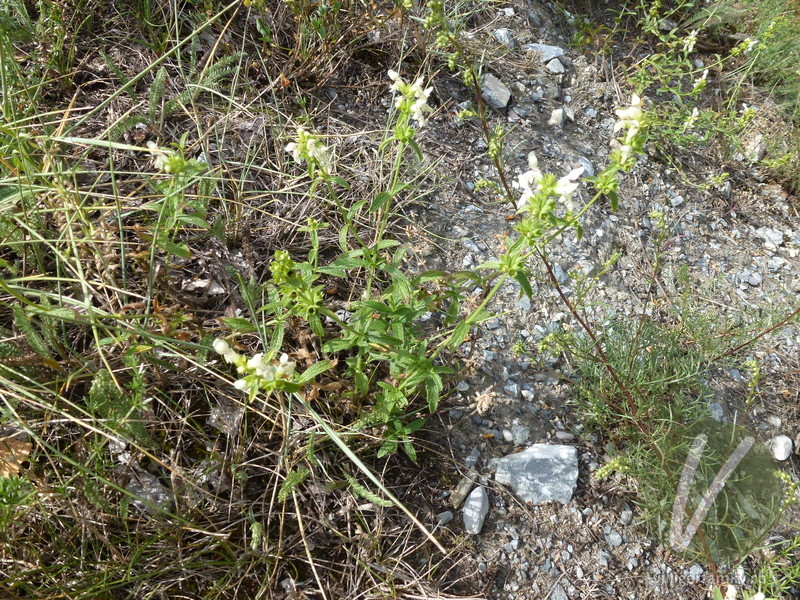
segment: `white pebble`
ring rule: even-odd
[[[775,437],[769,442],[769,446],[776,460],[781,461],[786,461],[792,452],[792,441],[788,436],[780,435]]]

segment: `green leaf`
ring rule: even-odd
[[[278,500],[281,502],[285,501],[292,492],[307,478],[310,473],[310,469],[303,467],[292,471],[287,474],[281,487],[278,494]]]
[[[397,441],[393,440],[386,440],[381,447],[377,453],[377,458],[382,458],[388,455],[396,453],[397,447]]]
[[[384,150],[389,144],[397,139],[396,137],[392,136],[380,144],[379,148],[379,152],[382,153]]]
[[[257,331],[256,327],[250,320],[243,318],[223,317],[219,320],[226,326],[229,327],[232,331],[240,333],[251,333]]]
[[[470,325],[465,320],[458,323],[453,330],[448,346],[455,351],[466,339],[469,333]]]
[[[368,262],[362,258],[358,258],[346,255],[341,255],[328,265],[328,268],[338,270],[359,268],[368,266]],[[319,268],[318,271],[324,272],[324,268]]]
[[[144,447],[153,448],[155,444],[144,425],[139,411],[133,398],[118,388],[110,374],[106,369],[102,369],[96,373],[86,399],[87,407],[98,417],[106,421],[109,428],[116,434],[123,434],[128,436]]]
[[[489,269],[493,270],[497,270],[501,267],[501,263],[498,261],[487,261],[474,268],[481,270]]]
[[[415,432],[421,428],[425,423],[427,419],[419,418],[413,421],[404,427],[405,434],[411,434]]]
[[[424,272],[418,275],[414,279],[415,283],[419,284],[431,281],[438,281],[448,276],[448,273],[444,271],[437,271],[433,270]]]
[[[397,181],[394,186],[390,193],[391,193],[392,197],[396,196],[399,193],[404,190],[408,188],[409,186],[408,184],[400,181]]]
[[[208,230],[212,228],[207,221],[198,215],[194,214],[182,214],[178,216],[178,221],[183,224],[190,225],[203,229]]]
[[[280,350],[283,344],[284,334],[284,328],[282,323],[279,323],[274,329],[272,337],[270,341],[269,348],[270,351],[276,353]]]
[[[355,387],[356,391],[362,394],[366,393],[368,389],[369,385],[369,380],[366,374],[360,371],[359,371],[354,374],[354,379]]]
[[[321,321],[318,315],[314,314],[309,316],[308,322],[310,328],[314,334],[321,338],[324,336],[324,329]]]
[[[171,254],[180,258],[188,259],[191,258],[191,252],[186,244],[182,243],[176,243],[169,241],[165,241],[163,245],[166,250]]]
[[[329,360],[323,360],[314,364],[297,377],[297,382],[304,384],[309,383],[319,375],[331,369],[334,364]]]
[[[347,211],[347,222],[352,224],[355,220],[355,217],[359,214],[361,210],[366,204],[366,200],[362,200],[353,204]]]
[[[415,462],[417,461],[417,454],[413,444],[410,440],[403,440],[403,449],[411,460]]]
[[[616,191],[610,191],[608,194],[608,198],[609,198],[612,211],[616,212],[618,208],[618,204],[619,200]]]
[[[419,146],[414,139],[412,139],[408,141],[408,143],[414,150],[419,160],[422,161],[423,159],[423,154]]]
[[[33,305],[27,308],[28,315],[37,315],[54,319],[68,321],[75,321],[78,317],[77,313],[72,309],[62,306],[43,307],[38,305]]]
[[[477,324],[486,319],[490,316],[487,310],[483,309],[479,309],[472,313],[466,320],[467,323],[471,325]]]
[[[388,203],[392,200],[393,196],[391,193],[384,191],[376,195],[371,204],[369,208],[369,212],[373,213],[381,209]]]
[[[327,353],[332,353],[346,350],[357,344],[356,340],[348,338],[338,338],[329,340],[323,344],[323,351]]]
[[[331,183],[335,183],[341,186],[347,190],[349,190],[351,186],[350,186],[349,182],[348,182],[340,177],[334,176],[329,176],[328,179]]]
[[[429,410],[432,414],[435,412],[438,406],[443,385],[440,376],[437,374],[430,374],[425,381],[426,385],[426,394]]]
[[[530,282],[528,278],[527,274],[522,271],[518,271],[515,278],[520,285],[523,292],[528,298],[532,298],[533,292]]]
[[[344,476],[350,485],[351,491],[356,495],[363,498],[372,503],[382,507],[388,507],[393,506],[392,502],[382,498],[361,484],[353,477],[345,472]]]
[[[44,358],[53,360],[49,345],[39,333],[30,317],[20,305],[16,304],[12,306],[12,312],[15,326],[22,333],[31,349]]]
[[[385,315],[391,314],[392,309],[384,303],[379,301],[371,300],[365,300],[359,303],[361,307],[362,306],[372,311],[376,312],[380,314]]]

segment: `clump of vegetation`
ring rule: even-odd
[[[11,428],[0,441],[0,577],[15,595],[235,598],[314,593],[327,597],[363,594],[420,596],[440,585],[449,552],[398,491],[424,459],[414,436],[437,409],[455,365],[453,355],[489,313],[492,298],[510,281],[532,297],[532,273],[539,264],[585,337],[561,341],[583,358],[585,416],[616,445],[620,467],[669,469],[678,464],[673,426],[691,427],[700,419],[705,357],[680,330],[639,322],[600,329],[582,316],[582,300],[566,296],[549,263],[547,245],[571,230],[582,236],[581,217],[605,200],[616,211],[621,181],[651,140],[684,143],[705,76],[695,85],[687,38],[674,39],[631,80],[630,100],[618,109],[609,163],[596,175],[546,172],[533,151],[516,182],[508,174],[504,127],[496,124],[481,97],[481,53],[462,31],[471,6],[290,1],[113,3],[11,0],[0,7],[0,270],[0,425]],[[396,224],[401,205],[431,181],[419,134],[432,114],[427,65],[437,61],[458,74],[477,102],[461,116],[478,118],[495,171],[492,186],[516,214],[505,254],[471,272],[418,272],[407,265],[407,248]],[[364,133],[326,123],[318,114],[320,88],[334,77],[369,79],[388,100],[389,119],[378,132]],[[672,92],[683,112],[661,113],[647,96]],[[641,352],[656,344],[672,351],[666,364]],[[579,203],[576,191],[587,183],[593,191],[590,201]],[[722,543],[715,542],[708,559],[717,560]]]

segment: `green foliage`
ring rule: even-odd
[[[218,94],[222,92],[227,81],[237,74],[239,66],[245,57],[242,53],[232,53],[220,58],[197,73],[198,66],[195,62],[198,51],[196,44],[197,38],[193,38],[193,43],[190,54],[189,74],[178,73],[178,77],[186,81],[184,89],[172,97],[168,97],[168,83],[170,79],[166,66],[162,66],[157,70],[149,87],[146,112],[129,114],[115,123],[108,132],[108,139],[113,140],[137,125],[143,123],[161,129],[167,119],[182,110],[187,110],[203,93]],[[103,58],[122,84],[122,89],[126,90],[135,101],[136,97],[135,86],[105,54]]]
[[[120,389],[108,370],[102,369],[95,374],[90,390],[86,398],[87,408],[100,419],[104,421],[105,425],[113,436],[120,436],[145,448],[155,448],[155,443],[144,424],[141,413],[143,406],[143,400]]]
[[[354,477],[346,473],[345,472],[344,476],[348,483],[352,492],[356,495],[378,506],[385,507],[389,507],[393,505],[393,503],[382,498],[357,481]]]
[[[763,550],[765,558],[757,568],[754,579],[756,588],[763,591],[769,597],[787,597],[794,591],[800,588],[800,535],[796,534],[791,537],[768,547]]]
[[[312,472],[307,468],[301,467],[288,472],[278,494],[278,500],[281,502],[285,501],[295,490]]]
[[[35,492],[29,481],[23,477],[13,475],[6,477],[0,476],[0,528],[4,528],[13,520],[19,517],[19,512],[25,508],[35,496]]]
[[[150,150],[156,155],[156,165],[162,168],[166,175],[154,177],[151,184],[158,198],[146,204],[143,209],[155,213],[157,217],[151,228],[152,241],[155,247],[181,258],[189,258],[192,254],[187,244],[177,238],[186,229],[210,230],[211,226],[206,220],[208,201],[216,179],[209,173],[206,165],[194,159],[185,159],[185,135],[178,144],[175,151],[158,149],[154,147]],[[194,187],[196,193],[187,193]]]
[[[28,545],[26,526],[56,547],[25,553],[36,568],[20,567],[15,592],[34,598],[46,593],[85,599],[111,595],[225,597],[231,590],[269,596],[279,581],[317,581],[321,596],[343,554],[373,564],[362,552],[382,552],[387,536],[376,536],[375,549],[338,535],[334,556],[318,562],[312,551],[328,547],[319,527],[341,533],[329,494],[346,491],[377,505],[403,507],[360,457],[376,461],[400,450],[416,461],[415,437],[438,407],[454,368],[452,355],[490,315],[491,302],[509,282],[530,298],[548,285],[562,293],[548,261],[547,246],[570,228],[581,236],[581,217],[599,201],[618,209],[620,180],[651,141],[663,148],[709,143],[708,132],[745,126],[752,113],[701,109],[707,79],[695,65],[687,37],[658,28],[660,19],[690,16],[691,4],[626,3],[625,15],[641,15],[644,31],[659,41],[658,53],[641,63],[629,86],[641,93],[617,111],[617,139],[608,165],[595,177],[542,171],[533,152],[517,187],[508,182],[508,134],[484,104],[479,86],[486,43],[463,34],[470,16],[462,6],[434,1],[420,7],[398,2],[382,13],[362,2],[295,1],[219,5],[211,0],[172,2],[133,0],[100,24],[86,2],[9,1],[0,6],[0,227],[6,336],[18,338],[1,346],[4,414],[20,415],[37,441],[36,478],[0,480],[0,523]],[[588,324],[569,337],[554,332],[540,343],[542,352],[573,351],[582,376],[579,410],[613,444],[601,473],[636,477],[641,499],[656,521],[703,411],[704,376],[715,333],[732,334],[721,320],[697,325],[686,310],[676,322]],[[429,185],[420,129],[431,113],[424,76],[399,74],[441,58],[475,95],[468,116],[481,128],[495,172],[478,185],[515,207],[517,218],[503,254],[474,272],[418,272],[408,265],[407,248],[390,232],[398,205]],[[392,58],[390,123],[365,145],[369,170],[351,166],[352,146],[334,147],[334,134],[316,132],[313,94],[295,93],[307,82],[320,87],[342,59]],[[720,506],[703,529],[707,547],[695,550],[714,559],[745,551],[780,509],[738,473]],[[123,466],[107,451],[111,437],[131,443],[132,466],[169,480],[177,514],[139,512]],[[615,263],[613,257],[590,277],[571,274],[571,293],[560,297],[577,321],[594,285]],[[616,33],[580,20],[581,43],[609,48]],[[197,297],[185,283],[206,271],[226,296]],[[143,61],[135,72],[111,51],[121,33]],[[691,502],[729,449],[720,434]],[[106,35],[76,66],[76,43],[96,26]],[[782,590],[796,579],[778,580],[776,566],[763,589]],[[434,52],[424,58],[407,56],[410,40]],[[575,190],[588,182],[595,191],[584,205]],[[317,499],[325,518],[304,518]],[[531,284],[540,263],[549,279]],[[98,64],[103,76],[81,81]],[[211,347],[226,361],[208,360]],[[176,548],[186,560],[168,560]]]

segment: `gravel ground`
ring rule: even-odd
[[[454,483],[472,469],[474,481],[488,492],[488,515],[478,534],[468,536],[469,555],[461,563],[463,593],[491,598],[527,599],[628,598],[704,598],[714,580],[708,567],[683,561],[647,534],[631,492],[614,479],[596,483],[590,475],[604,460],[604,451],[591,431],[583,430],[570,409],[575,390],[558,374],[569,374],[567,365],[557,360],[531,360],[514,349],[531,346],[553,329],[576,326],[550,285],[540,283],[532,300],[521,298],[516,284],[505,287],[490,308],[497,314],[475,333],[462,380],[445,403],[440,426],[431,439],[448,436],[453,460],[443,468]],[[681,153],[686,169],[683,173],[656,161],[652,148],[622,183],[619,212],[598,205],[586,215],[583,240],[569,232],[550,247],[550,258],[560,281],[567,291],[574,291],[573,273],[592,273],[617,251],[622,257],[595,287],[585,315],[594,323],[644,314],[659,320],[676,294],[679,275],[692,291],[694,305],[707,312],[746,323],[752,314],[773,309],[787,316],[795,305],[799,284],[800,228],[791,196],[746,159],[722,165],[712,154]],[[506,45],[505,56],[487,61],[487,69],[510,93],[510,102],[491,117],[511,130],[505,142],[515,174],[525,169],[527,153],[535,150],[543,170],[562,176],[578,166],[599,172],[607,164],[616,106],[627,103],[628,97],[600,64],[570,48],[552,13],[515,4],[497,10],[497,18],[474,33]],[[480,179],[493,176],[479,125],[457,122],[454,116],[470,97],[455,80],[435,85],[440,109],[421,139],[425,152],[438,159],[446,190],[411,210],[412,236],[420,268],[455,270],[470,269],[499,255],[513,224],[505,217],[514,212],[475,188]],[[761,361],[766,379],[746,425],[764,443],[780,433],[800,445],[797,380],[800,329],[789,325],[746,350]],[[532,506],[492,479],[492,460],[535,443],[555,443],[576,447],[580,474],[571,501]],[[747,375],[739,370],[724,368],[708,372],[717,418],[731,419],[747,392]],[[431,523],[441,535],[466,536],[461,511],[450,504],[454,484],[432,501]],[[663,244],[662,268],[652,301],[648,302],[657,227],[650,215],[661,211],[669,231]],[[380,117],[380,109],[338,98],[341,119]],[[721,576],[726,583],[747,584],[751,561]],[[564,51],[554,59],[531,50],[529,44],[544,44]],[[699,187],[724,170],[732,172],[729,185]],[[794,453],[782,466],[797,479],[799,458]],[[796,514],[776,534],[798,533]],[[758,130],[742,146],[754,146]],[[767,101],[757,108],[765,115],[770,111]],[[755,121],[766,128],[766,117]]]

